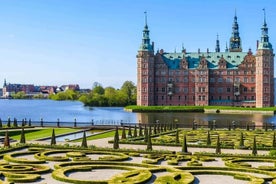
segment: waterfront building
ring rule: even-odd
[[[154,51],[154,43],[150,41],[148,24],[147,23],[147,16],[145,16],[145,24],[143,32],[142,43],[138,51],[137,58],[137,105],[146,106],[184,105],[201,106],[215,105],[224,106],[257,107],[263,107],[274,106],[274,55],[271,43],[269,42],[268,29],[265,15],[261,31],[261,40],[257,42],[257,49],[255,54],[250,50],[243,52],[242,45],[236,13],[235,13],[229,45],[225,50],[221,52],[219,40],[217,36],[215,51],[211,53],[208,48],[206,52],[201,52],[199,48],[197,52],[190,52],[183,48],[181,52],[166,52],[162,49]]]

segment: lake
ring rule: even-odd
[[[169,123],[174,122],[188,125],[192,125],[192,121],[196,121],[199,125],[207,125],[207,122],[215,120],[217,125],[226,125],[234,120],[238,124],[244,125],[248,122],[253,122],[258,126],[262,126],[263,123],[271,123],[275,124],[276,120],[276,115],[252,114],[216,114],[194,113],[133,113],[124,111],[122,107],[95,107],[91,108],[83,106],[82,102],[72,101],[63,101],[41,100],[18,100],[0,99],[0,117],[4,122],[10,117],[11,119],[16,118],[20,121],[25,118],[28,120],[39,121],[43,117],[43,121],[56,122],[59,117],[60,122],[73,122],[75,118],[77,122],[93,122],[95,124],[131,123],[153,123],[157,121],[160,123]]]

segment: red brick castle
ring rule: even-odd
[[[138,51],[137,58],[137,105],[146,106],[153,106],[158,105],[162,106],[179,105],[206,106],[210,105],[233,106],[256,107],[263,107],[274,106],[274,55],[271,43],[269,42],[268,29],[265,16],[262,28],[261,39],[257,44],[257,50],[255,55],[250,49],[246,52],[242,52],[241,40],[239,33],[239,28],[236,15],[235,13],[229,47],[223,52],[220,51],[219,41],[217,37],[215,52],[202,52],[199,50],[196,52],[187,52],[184,47],[180,53],[175,52],[171,53],[166,52],[162,49],[154,53],[154,44],[150,42],[149,31],[146,18],[143,34],[142,43]]]

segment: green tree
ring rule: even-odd
[[[8,133],[8,131],[6,131],[4,141],[4,147],[10,147],[10,141]]]
[[[125,127],[123,126],[122,134],[121,139],[126,139],[126,136]]]
[[[178,144],[179,142],[179,132],[177,128],[176,130],[175,143]]]
[[[134,131],[134,135],[132,136],[137,137],[137,126],[135,124]]]
[[[116,127],[114,138],[113,147],[113,149],[119,149],[119,138],[118,127]]]
[[[216,154],[221,154],[221,147],[220,138],[218,134],[217,139],[216,150]]]
[[[139,125],[139,137],[142,137],[143,136],[142,127],[143,126]]]
[[[151,126],[148,130],[148,135],[147,148],[146,150],[151,151],[152,150],[152,146],[151,135]]]
[[[211,144],[211,140],[210,133],[211,132],[207,131],[207,146],[210,146]]]
[[[20,143],[25,144],[26,143],[25,134],[24,128],[22,128],[21,133]]]
[[[81,147],[87,148],[89,146],[87,144],[86,133],[87,132],[83,131],[83,137]]]
[[[92,92],[95,94],[103,95],[105,92],[105,91],[101,84],[97,82],[94,82],[92,89]]]
[[[55,145],[56,143],[55,130],[53,128],[52,132],[51,143],[51,145]]]
[[[7,122],[7,127],[11,127],[11,121],[9,116]]]
[[[146,126],[145,124],[144,133],[144,142],[147,143],[148,139],[148,131]]]
[[[24,91],[20,91],[16,93],[11,95],[13,97],[11,98],[18,99],[25,99],[29,97],[25,94],[25,92]]]
[[[126,94],[127,102],[126,100],[127,105],[137,104],[136,103],[136,87],[132,81],[125,81],[122,86],[121,88],[121,92],[122,91],[125,96]]]
[[[243,132],[241,132],[240,137],[240,141],[239,145],[240,147],[244,147],[244,139]]]
[[[115,88],[111,87],[108,87],[104,89],[104,96],[107,100],[108,107],[109,106],[117,106],[116,95],[117,97],[117,92]]]
[[[130,127],[129,125],[128,133],[128,137],[132,137],[131,125]]]
[[[274,148],[276,148],[276,138],[275,131],[273,135],[272,146]]]
[[[257,155],[257,149],[256,140],[256,136],[254,136],[252,148],[252,155]]]
[[[184,133],[183,139],[182,150],[183,153],[188,153],[187,144],[186,138],[186,134]]]

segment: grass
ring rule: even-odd
[[[87,137],[87,140],[95,140],[105,138],[114,137],[115,133],[115,129],[114,131],[110,131],[105,133],[94,135],[90,135],[92,136]],[[82,140],[82,138],[74,140],[71,142],[81,142]],[[119,136],[121,136],[122,132],[122,130],[119,130]]]
[[[25,133],[25,137],[27,141],[34,140],[42,138],[51,137],[53,128],[42,128],[40,129],[24,129]],[[67,128],[55,128],[55,134],[56,136],[62,134],[70,133],[79,131],[79,129]],[[21,130],[11,130],[13,131],[9,131],[9,137],[15,140],[20,140],[21,134]],[[3,132],[0,132],[0,136],[5,136],[5,131],[1,131]]]

